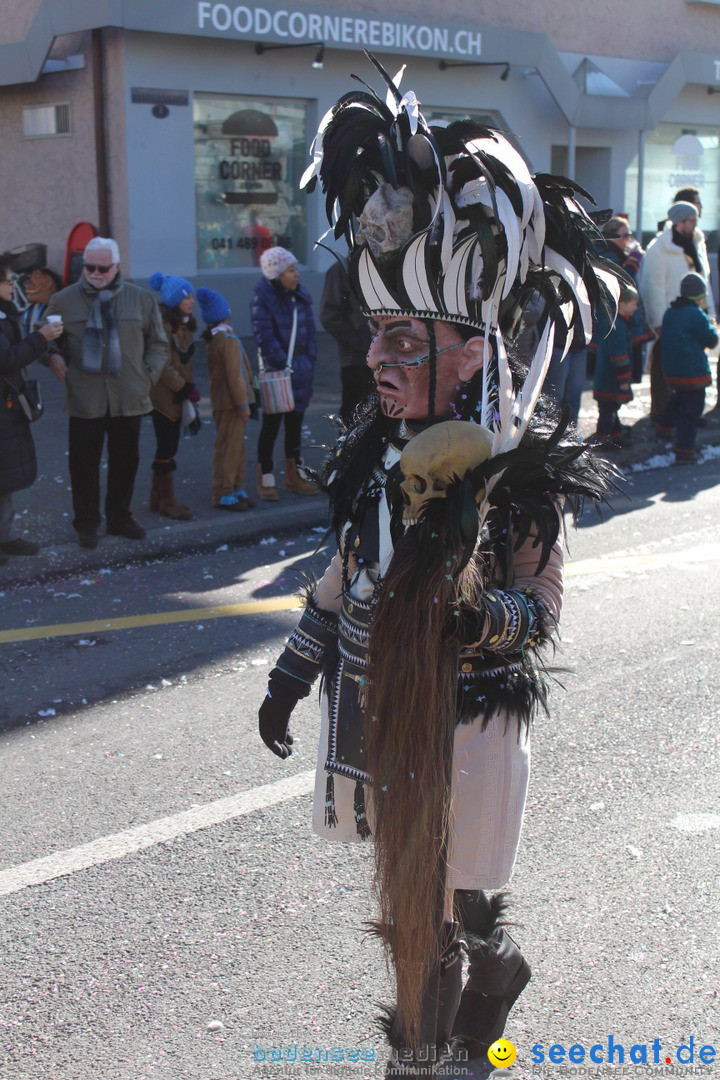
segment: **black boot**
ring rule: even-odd
[[[502,1036],[510,1009],[531,978],[530,968],[516,944],[500,923],[506,904],[501,893],[489,900],[482,891],[476,892],[455,890],[456,913],[468,942],[469,958],[468,978],[462,995],[452,1031],[453,1037],[459,1046],[466,1051],[470,1060],[485,1056],[489,1047]]]
[[[451,1034],[462,991],[463,942],[459,936],[459,928],[457,922],[444,925],[444,948],[439,963],[439,968],[431,978],[424,997],[422,1015],[422,1044],[411,1051],[404,1047],[396,1012],[387,1008],[380,1022],[394,1052],[386,1067],[385,1080],[399,1080],[403,1078],[437,1077],[437,1070],[451,1050]]]

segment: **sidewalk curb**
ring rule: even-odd
[[[100,533],[98,549],[89,551],[81,548],[74,542],[42,546],[39,555],[45,559],[40,569],[36,556],[9,558],[8,563],[0,568],[0,592],[9,587],[20,587],[73,576],[79,573],[91,574],[102,569],[122,567],[132,562],[177,558],[183,555],[215,549],[224,544],[236,546],[253,543],[269,535],[280,535],[304,529],[317,531],[318,542],[322,535],[319,530],[329,527],[329,513],[326,498],[316,497],[312,506],[299,502],[274,504],[272,508],[257,507],[240,515],[218,515],[217,521],[205,519],[189,522],[166,524],[168,519],[161,519],[164,525],[148,529],[144,541],[130,541]]]

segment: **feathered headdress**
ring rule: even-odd
[[[476,419],[496,432],[495,454],[517,445],[529,422],[549,363],[558,321],[568,328],[567,348],[576,330],[590,342],[594,309],[603,307],[614,317],[619,290],[617,267],[596,253],[602,237],[577,196],[593,201],[590,195],[569,179],[545,175],[532,176],[520,154],[500,132],[467,119],[446,124],[427,124],[412,90],[402,95],[398,87],[403,69],[392,80],[370,52],[366,54],[388,87],[385,102],[361,79],[363,89],[345,94],[324,117],[311,148],[313,160],[300,182],[310,193],[319,181],[326,198],[326,212],[336,238],[344,237],[350,249],[349,274],[359,303],[366,315],[401,315],[446,321],[478,329],[486,336],[482,414]],[[504,346],[520,328],[523,308],[536,290],[546,301],[538,347],[521,391],[514,393]]]

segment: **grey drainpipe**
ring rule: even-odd
[[[92,29],[92,64],[94,121],[96,160],[98,215],[98,228],[101,236],[110,236],[107,146],[105,127],[105,78],[104,74],[102,29]]]
[[[645,132],[641,129],[638,134],[638,164],[637,187],[637,197],[636,224],[635,233],[638,243],[642,244],[643,191],[644,169],[644,154]]]
[[[568,177],[573,180],[575,179],[576,169],[576,129],[574,125],[570,125],[568,131],[568,160],[567,164],[568,172]]]

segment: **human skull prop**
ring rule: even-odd
[[[395,189],[388,183],[383,183],[376,190],[366,203],[362,212],[358,219],[355,231],[355,240],[357,244],[367,243],[374,255],[378,257],[394,252],[413,236],[413,195],[411,190],[405,187]]]
[[[427,500],[446,498],[448,486],[464,479],[467,473],[491,457],[493,436],[487,428],[469,422],[457,421],[447,421],[430,427],[412,438],[403,449],[400,459],[400,465],[404,478],[400,486],[404,502],[403,523],[407,526],[417,524]]]

